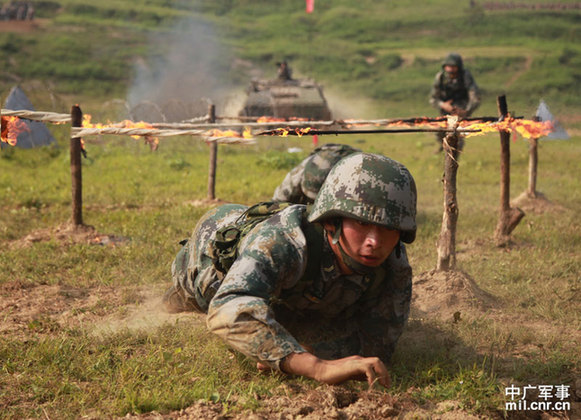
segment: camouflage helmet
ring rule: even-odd
[[[417,193],[414,179],[408,170],[401,164],[382,155],[365,153],[356,153],[343,158],[333,167],[322,186],[316,198],[308,218],[309,222],[320,222],[326,219],[336,217],[347,217],[366,222],[377,224],[401,232],[401,240],[407,243],[413,242],[416,234],[416,209]]]
[[[443,60],[442,67],[447,66],[456,66],[460,69],[464,68],[463,67],[463,61],[461,55],[456,53],[449,53],[447,57]]]

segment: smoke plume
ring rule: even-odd
[[[205,114],[209,101],[219,106],[231,90],[229,73],[232,60],[229,51],[218,42],[214,27],[209,23],[192,17],[177,23],[170,31],[153,35],[150,40],[150,56],[136,60],[134,80],[126,98],[133,113],[136,118],[150,121],[163,119],[169,121],[177,121]],[[163,115],[153,115],[158,113]]]

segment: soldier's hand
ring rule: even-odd
[[[440,106],[440,108],[444,111],[449,114],[451,114],[454,112],[455,108],[452,104],[452,100],[447,100],[449,101],[442,102]]]
[[[327,384],[338,384],[350,380],[366,380],[371,387],[378,382],[385,387],[389,387],[391,383],[390,377],[386,367],[380,359],[376,357],[370,357],[352,356],[335,360],[326,360],[320,359],[309,353],[292,353],[284,359],[282,366],[283,370],[287,373],[305,376]]]
[[[352,380],[367,381],[371,388],[376,382],[387,388],[391,385],[391,381],[389,373],[383,362],[378,357],[371,357],[351,356],[345,358],[329,361],[323,361],[328,365],[325,370],[327,376],[323,376],[321,381],[330,384],[334,384],[343,382],[347,380]]]

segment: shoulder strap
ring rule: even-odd
[[[222,273],[226,273],[232,265],[238,256],[239,245],[243,238],[258,224],[291,205],[291,203],[267,202],[261,202],[250,207],[232,224],[227,225],[217,230],[212,245],[213,254],[211,257],[215,268]]]

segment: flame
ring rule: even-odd
[[[308,118],[300,117],[294,117],[284,118],[269,116],[260,116],[256,121],[256,122],[261,123],[278,122],[295,121],[309,121],[309,119]]]
[[[547,121],[539,122],[527,120],[521,120],[517,125],[515,129],[520,134],[525,138],[530,139],[534,138],[538,138],[546,136],[554,130],[554,126],[551,121]]]
[[[460,128],[475,130],[481,130],[478,132],[464,134],[467,137],[502,131],[515,132],[528,139],[533,138],[539,138],[547,135],[553,130],[553,126],[550,121],[540,122],[522,119],[516,119],[510,116],[502,121],[494,122],[460,120],[459,125]],[[383,125],[387,127],[396,127],[411,128],[420,126],[434,129],[447,127],[447,122],[444,118],[440,121],[435,121],[425,117],[420,117],[411,121],[396,121]],[[363,123],[353,123],[347,125],[350,127],[370,125]],[[377,126],[380,124],[371,124]]]
[[[282,128],[278,128],[274,130],[276,135],[280,136],[281,137],[287,137],[290,130],[288,129]]]
[[[107,126],[106,125],[99,123],[95,124],[91,123],[92,117],[90,114],[84,114],[83,116],[82,127],[87,128],[104,128]]]
[[[512,133],[517,133],[527,139],[538,138],[548,135],[553,129],[553,125],[550,121],[538,122],[532,120],[518,119],[509,116],[502,121],[493,122],[478,120],[460,120],[458,126],[459,128],[471,130],[479,130],[481,131],[470,133],[463,133],[466,137],[502,131],[508,131]],[[447,122],[444,118],[436,120],[425,117],[421,117],[411,120],[403,120],[386,123],[366,122],[356,122],[356,120],[346,120],[345,124],[347,128],[368,126],[410,128],[420,127],[436,129],[447,128]],[[310,127],[301,128],[280,127],[272,131],[272,135],[283,137],[287,137],[289,133],[293,132],[300,137],[314,129]],[[317,134],[316,129],[313,134]]]
[[[152,124],[142,121],[138,122],[134,122],[130,120],[123,120],[119,125],[123,128],[149,129],[154,129],[154,126]],[[140,139],[141,136],[136,135],[134,136],[130,136],[135,139]],[[156,143],[157,144],[159,140],[155,137]]]
[[[300,129],[295,129],[295,131],[299,137],[302,137],[304,135],[309,133],[312,129],[311,127],[308,127]]]
[[[253,139],[253,135],[249,127],[245,127],[242,133],[232,129],[227,130],[213,129],[206,131],[202,136],[209,138],[237,138],[244,139],[248,140]]]
[[[1,116],[1,128],[0,141],[8,144],[12,146],[16,145],[18,136],[21,132],[25,131],[29,132],[30,130],[24,121],[17,117],[9,116]]]
[[[258,124],[259,123],[278,122],[283,122],[287,120],[283,118],[272,117],[268,116],[262,116],[257,119]]]
[[[535,138],[539,138],[547,135],[554,129],[553,124],[549,121],[539,122],[530,120],[516,119],[509,117],[502,121],[490,123],[472,122],[466,122],[466,124],[461,124],[462,128],[473,129],[477,129],[481,130],[480,132],[470,133],[467,136],[483,135],[484,134],[497,131],[507,131],[512,133],[515,132],[528,139]]]
[[[90,114],[84,114],[82,126],[86,128],[106,128],[110,127],[123,128],[150,129],[156,128],[151,124],[143,121],[138,122],[134,122],[130,120],[124,120],[119,123],[111,123],[109,120],[108,124],[96,123],[91,123],[92,117]],[[144,141],[154,150],[156,150],[159,144],[159,138],[148,135],[143,136],[135,135],[131,137],[137,140],[143,137]],[[81,140],[81,144],[84,150],[84,142]]]
[[[276,135],[282,137],[287,137],[290,132],[294,132],[298,137],[302,137],[304,135],[308,134],[314,128],[310,127],[300,128],[295,128],[293,129],[289,127],[283,128],[281,127],[274,129],[272,135]]]
[[[238,132],[234,130],[227,130],[211,129],[204,133],[204,136],[209,137],[225,137],[238,138],[242,138],[243,136]]]

